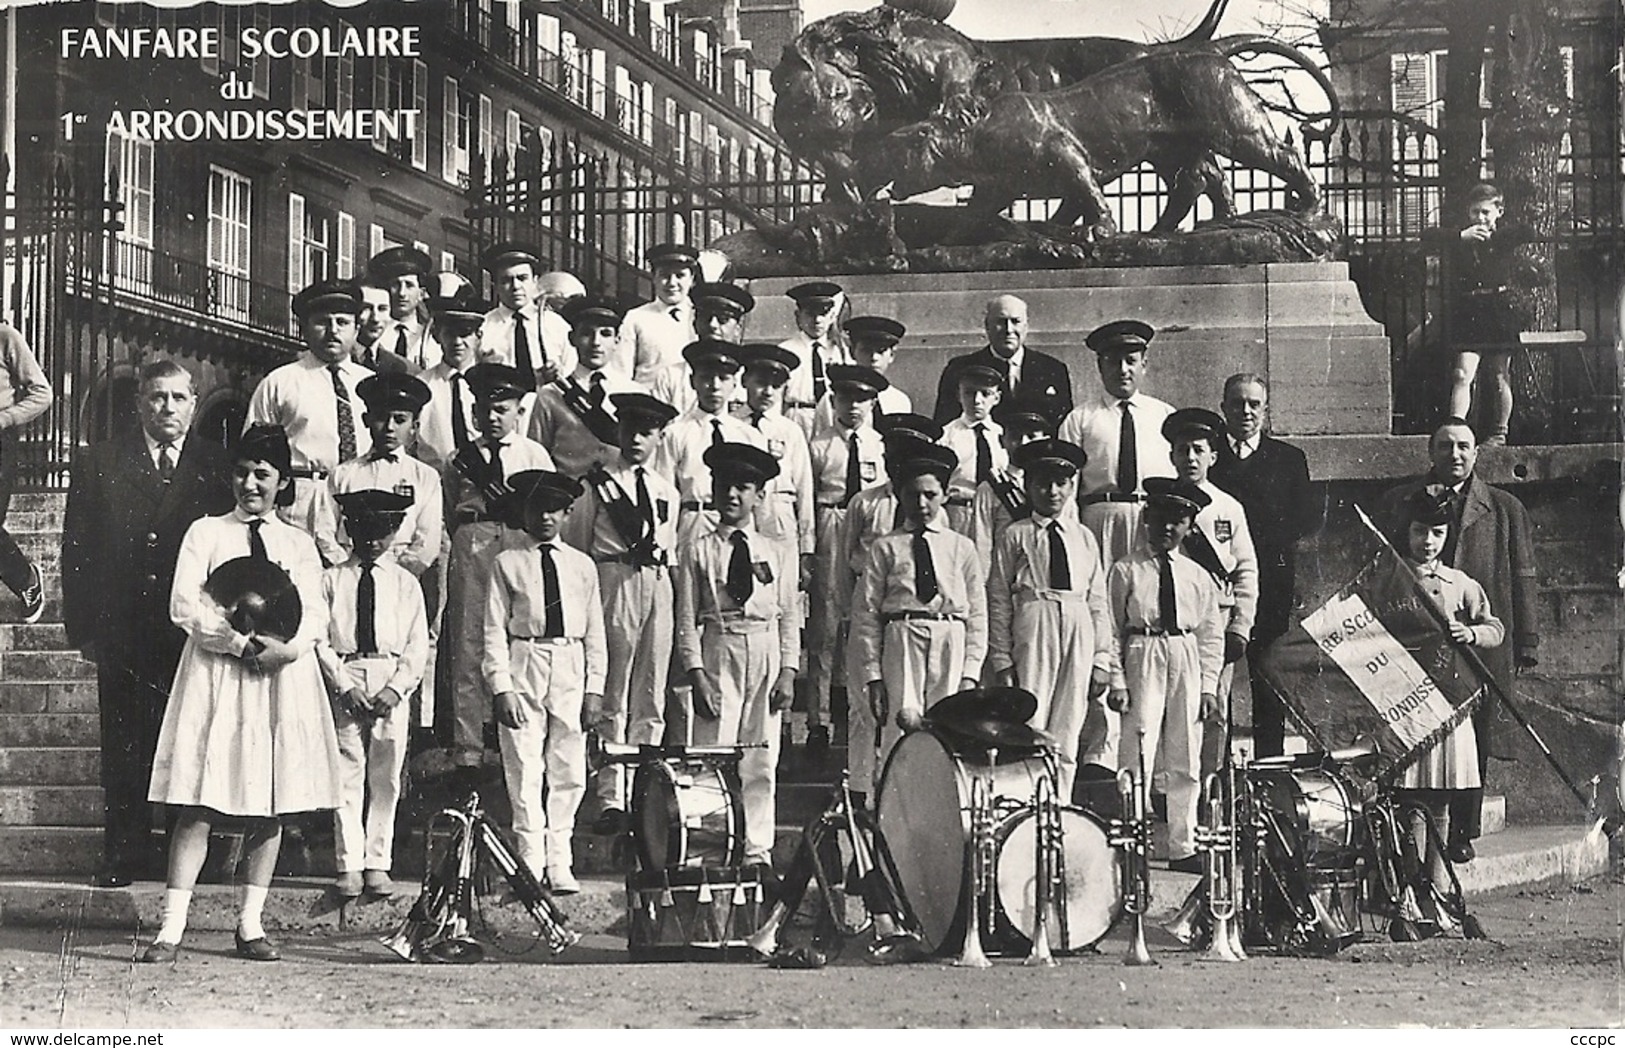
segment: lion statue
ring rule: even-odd
[[[970,183],[975,189],[969,205],[975,214],[995,215],[1019,198],[1061,198],[1064,204],[1053,220],[1066,225],[1081,219],[1095,237],[1117,232],[1101,187],[1148,160],[1158,169],[1188,172],[1215,154],[1274,175],[1286,184],[1291,210],[1307,214],[1319,209],[1319,193],[1300,156],[1276,134],[1263,101],[1224,56],[1197,50],[1161,50],[1115,66],[1070,87],[1048,92],[1008,92],[992,99],[979,119],[968,127],[947,116],[937,116],[894,131],[876,151],[876,159],[894,173],[894,190],[904,196],[941,186]]]
[[[1336,117],[1336,92],[1319,68],[1296,48],[1253,33],[1212,39],[1227,0],[1215,0],[1200,23],[1182,38],[1155,46],[1109,37],[977,42],[937,19],[892,6],[830,16],[808,25],[786,49],[772,79],[776,93],[774,124],[793,152],[822,166],[826,179],[826,199],[856,202],[869,198],[894,180],[887,135],[923,121],[941,121],[943,131],[975,125],[995,98],[1011,92],[1045,92],[1074,85],[1117,64],[1153,54],[1192,51],[1226,58],[1245,53],[1271,53],[1288,58],[1314,76],[1333,104],[1324,116]],[[1229,186],[1211,155],[1183,153],[1177,169],[1160,157],[1152,161],[1171,193],[1156,229],[1174,230],[1202,195],[1208,195],[1218,218],[1235,213]]]

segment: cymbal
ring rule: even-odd
[[[943,698],[933,705],[927,713],[927,719],[936,724],[950,724],[964,720],[990,720],[1026,724],[1037,712],[1037,699],[1030,692],[1014,687],[993,687],[966,690]]]
[[[996,748],[1007,751],[1028,751],[1042,749],[1053,746],[1053,741],[1049,735],[1026,724],[983,717],[959,719],[947,723],[928,718],[933,726],[960,738],[974,742],[987,748]]]
[[[303,610],[299,595],[290,576],[277,564],[261,557],[243,556],[217,566],[204,583],[204,591],[220,606],[235,630],[247,634],[254,633],[286,641],[295,635],[302,620]]]

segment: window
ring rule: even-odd
[[[119,286],[146,293],[151,293],[153,280],[154,194],[154,175],[155,163],[153,142],[119,134],[109,129],[106,141],[106,178],[108,195],[123,205],[120,217],[124,227],[114,241]]]
[[[457,268],[455,256],[449,251],[442,251],[440,254],[440,272],[455,272]]]
[[[209,209],[207,263],[211,271],[218,276],[219,289],[214,302],[215,308],[228,318],[243,321],[248,319],[250,298],[250,264],[252,184],[248,178],[222,167],[211,165],[209,175]]]
[[[589,73],[589,91],[588,106],[595,115],[602,117],[606,116],[607,102],[607,63],[605,51],[594,48],[587,53],[587,66]]]
[[[443,84],[443,141],[442,176],[446,181],[459,185],[466,184],[469,172],[471,142],[470,137],[472,130],[489,103],[482,106],[479,96],[461,90],[457,78],[445,77]]]
[[[337,237],[338,215],[335,211],[310,202],[301,194],[289,193],[289,291],[294,292],[316,281],[336,277],[337,260]]]
[[[505,177],[511,179],[516,176],[518,165],[518,156],[525,144],[523,125],[520,115],[517,111],[510,109],[505,111],[504,138],[506,157]]]
[[[409,66],[405,60],[374,59],[374,87],[373,108],[398,110],[413,109],[418,111],[419,133],[408,143],[402,138],[390,136],[387,129],[380,125],[373,147],[402,160],[410,159],[413,166],[421,170],[427,170],[427,138],[422,132],[427,110],[427,65],[420,60],[413,60]],[[404,131],[404,121],[399,129]]]
[[[411,164],[418,170],[428,170],[427,151],[427,132],[429,77],[427,64],[421,60],[413,60],[413,107],[417,112],[420,126],[419,132],[413,136],[411,148]]]
[[[552,86],[559,86],[561,73],[560,61],[561,49],[561,35],[558,17],[539,13],[536,17],[537,35],[537,64],[538,78],[545,84]]]
[[[373,222],[369,227],[369,258],[382,252],[387,246],[392,246],[385,236],[382,226]]]
[[[315,56],[307,58],[292,58],[292,91],[291,104],[293,109],[322,109],[325,105],[324,60]]]

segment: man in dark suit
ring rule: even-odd
[[[1251,691],[1255,756],[1275,756],[1284,753],[1285,707],[1259,671],[1262,652],[1290,628],[1294,600],[1296,543],[1319,528],[1323,512],[1312,488],[1305,455],[1299,448],[1264,434],[1268,405],[1268,383],[1258,375],[1244,373],[1231,376],[1226,382],[1221,406],[1226,422],[1226,439],[1219,444],[1209,479],[1242,503],[1258,557],[1259,595],[1253,631],[1247,649]]]
[[[366,283],[361,285],[362,309],[357,318],[357,339],[351,355],[355,362],[378,373],[416,373],[416,368],[404,357],[384,347],[383,337],[390,323],[390,295],[384,288],[375,284]]]
[[[1378,502],[1376,520],[1397,542],[1401,505],[1417,489],[1433,484],[1449,492],[1456,517],[1440,561],[1467,574],[1485,589],[1493,613],[1504,623],[1510,643],[1477,651],[1504,694],[1513,695],[1516,672],[1538,665],[1537,586],[1531,523],[1526,509],[1516,496],[1474,477],[1478,448],[1474,432],[1465,420],[1449,417],[1436,428],[1428,444],[1433,467],[1423,476],[1410,478],[1384,494]],[[1473,856],[1471,840],[1479,836],[1483,788],[1452,792],[1447,848],[1452,862],[1469,861]],[[1491,693],[1482,700],[1473,715],[1481,782],[1486,771],[1499,704]]]
[[[201,516],[226,512],[234,505],[228,485],[229,455],[218,445],[188,434],[197,401],[189,372],[171,360],[148,364],[141,372],[138,411],[142,430],[137,439],[118,437],[84,450],[75,458],[67,504],[61,562],[65,626],[69,643],[97,665],[105,816],[104,857],[97,884],[119,887],[153,871],[164,855],[151,836],[152,814],[146,799],[159,729],[185,636],[169,619],[170,590],[180,544],[188,527]]]
[[[1012,295],[1000,295],[987,302],[983,326],[990,344],[979,351],[950,359],[942,373],[933,417],[941,425],[960,415],[958,384],[960,371],[973,364],[991,366],[1005,375],[1003,394],[1007,398],[1014,393],[1035,395],[1059,400],[1063,417],[1073,409],[1073,394],[1068,369],[1061,360],[1025,346],[1028,329],[1028,308],[1024,300]]]

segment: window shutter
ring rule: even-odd
[[[482,177],[489,180],[493,170],[492,162],[495,150],[494,131],[494,116],[492,99],[481,93],[478,97],[478,110],[479,132],[478,145],[482,167]]]
[[[418,125],[412,140],[412,165],[419,170],[427,170],[427,125],[429,80],[428,67],[426,63],[420,60],[413,60],[413,106],[418,112]]]
[[[304,239],[305,217],[305,199],[300,193],[289,193],[288,246],[288,289],[290,294],[295,293],[309,283],[305,276],[305,246]]]
[[[443,95],[443,143],[442,176],[446,181],[454,183],[458,182],[457,158],[459,109],[458,104],[458,81],[450,76],[444,78]]]
[[[393,108],[390,100],[388,59],[383,56],[372,59],[373,73],[373,93],[372,104],[373,108],[382,109]],[[381,125],[376,132],[373,140],[374,148],[382,152],[387,150],[387,140]]]
[[[337,217],[337,274],[342,279],[348,279],[356,273],[355,257],[355,222],[353,216],[343,211],[339,211]]]

